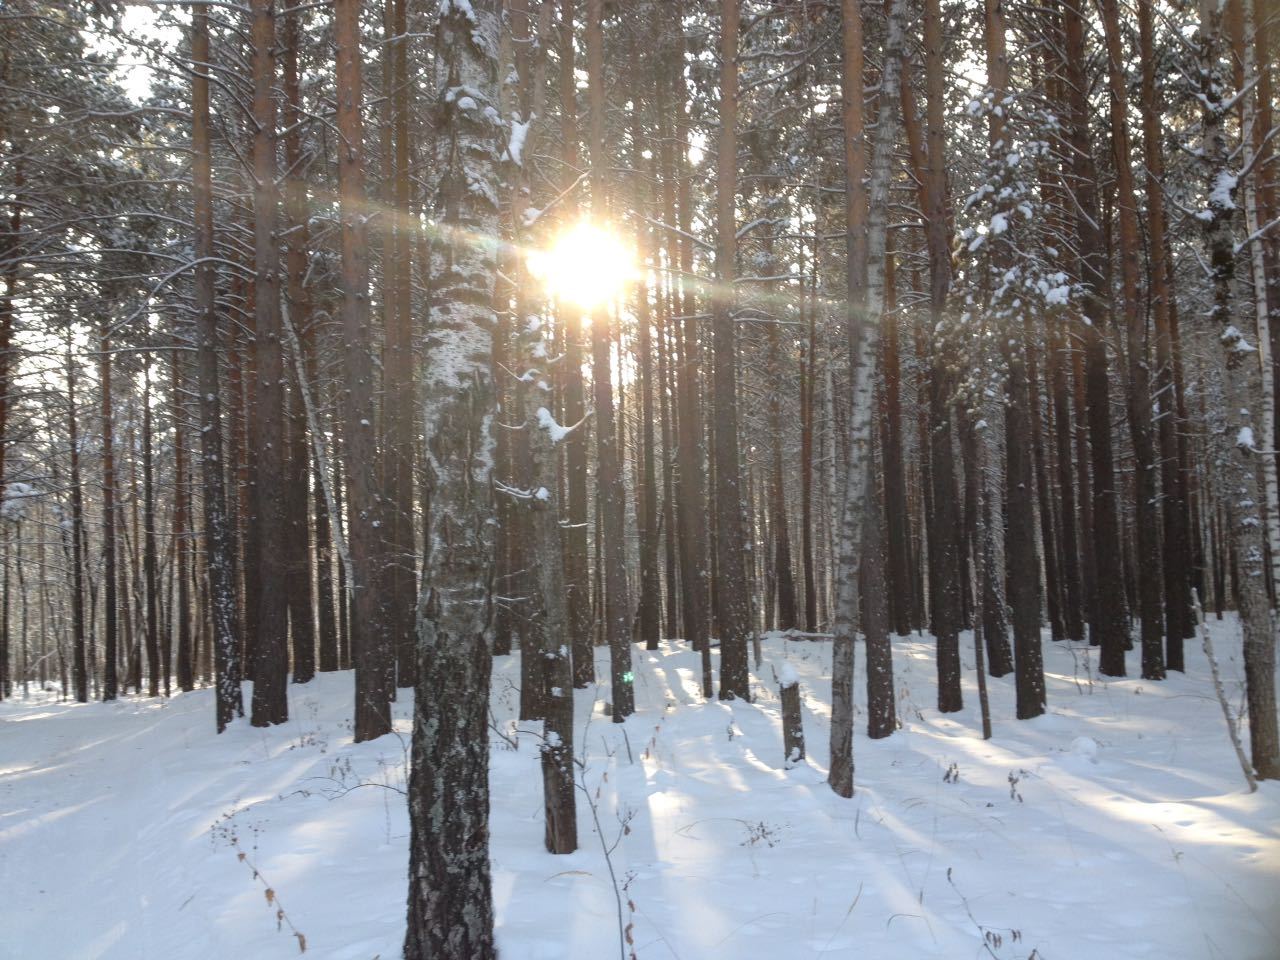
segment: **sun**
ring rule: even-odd
[[[574,303],[587,310],[597,307],[618,296],[636,278],[637,270],[633,252],[616,233],[588,221],[582,221],[558,235],[548,248],[531,252],[528,257],[530,271],[539,278],[550,295]]]

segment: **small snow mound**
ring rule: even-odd
[[[1099,744],[1092,737],[1082,736],[1074,739],[1071,745],[1071,752],[1088,760],[1096,764],[1099,750]]]
[[[798,683],[798,676],[792,664],[788,661],[783,661],[776,671],[779,686],[782,688],[788,688]]]

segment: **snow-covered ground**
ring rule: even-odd
[[[1095,652],[1045,642],[1050,714],[1031,722],[1013,721],[1012,677],[990,681],[995,739],[981,741],[967,634],[966,711],[943,717],[936,712],[932,644],[919,638],[894,640],[900,731],[885,741],[855,740],[857,796],[839,800],[826,786],[830,643],[768,637],[752,705],[699,702],[695,658],[679,642],[635,655],[638,714],[615,726],[600,711],[607,687],[578,692],[578,748],[583,756],[579,853],[556,858],[543,852],[536,724],[514,724],[518,659],[498,659],[492,698],[497,727],[492,753],[492,854],[499,941],[504,958],[606,958],[619,952],[619,904],[638,958],[923,958],[1278,958],[1280,950],[1280,783],[1247,795],[1197,644],[1188,644],[1189,673],[1164,682],[1089,680]],[[87,958],[288,958],[300,951],[290,926],[305,936],[308,955],[339,960],[391,960],[400,954],[405,909],[407,820],[403,795],[410,703],[396,704],[397,735],[357,746],[351,742],[350,673],[291,687],[291,722],[265,732],[242,723],[215,738],[211,692],[87,705],[18,700],[0,705],[0,957],[28,960]],[[774,668],[791,663],[802,682],[809,761],[785,771]],[[1239,635],[1230,620],[1214,628],[1230,695],[1240,701]],[[586,799],[595,801],[618,892]]]

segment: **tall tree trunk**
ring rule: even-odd
[[[220,734],[235,717],[243,715],[239,640],[236,629],[238,605],[234,576],[232,533],[226,510],[218,354],[218,327],[215,292],[216,272],[212,259],[214,248],[209,110],[209,45],[207,8],[196,4],[192,12],[191,53],[193,64],[193,189],[195,216],[197,363],[206,568],[212,616],[216,727]],[[103,477],[110,495],[114,497],[114,473]],[[108,398],[104,398],[104,424],[111,422]],[[104,494],[104,509],[110,508]],[[103,437],[109,451],[109,438]]]
[[[664,560],[663,581],[666,605],[666,636],[673,639],[680,636],[678,569],[676,551],[676,493],[673,450],[675,439],[675,389],[673,356],[668,332],[671,328],[671,318],[674,314],[674,278],[668,274],[666,289],[661,292],[658,304],[658,345],[659,411],[661,426],[663,484],[662,513]],[[656,155],[653,162],[655,193],[664,173]],[[658,85],[660,114],[665,110],[661,96],[666,85],[660,81]],[[659,136],[665,136],[665,128]]]
[[[885,550],[888,572],[890,626],[893,632],[904,636],[910,633],[914,603],[911,569],[910,520],[907,498],[902,437],[901,388],[901,359],[898,316],[892,308],[896,305],[894,255],[891,248],[886,257],[886,308],[882,329],[883,349],[881,363],[882,376],[883,436],[881,451],[884,490]]]
[[[588,543],[587,445],[588,431],[585,424],[566,438],[565,466],[567,498],[567,524],[562,533],[565,557],[566,603],[567,622],[573,658],[574,686],[583,689],[595,680]],[[572,172],[578,164],[574,24],[575,0],[561,0],[559,32],[559,77],[561,137],[564,167]],[[565,421],[569,424],[580,423],[585,413],[585,392],[582,371],[582,350],[583,332],[580,313],[570,308],[563,310],[565,349],[563,392]],[[566,190],[572,186],[574,180],[568,179]]]
[[[1006,468],[1006,500],[1009,597],[1013,621],[1017,718],[1026,720],[1043,714],[1046,705],[1040,630],[1040,559],[1036,550],[1032,417],[1038,416],[1030,404],[1032,381],[1028,369],[1025,338],[1025,319],[1019,316],[1020,304],[997,301],[992,304],[999,321],[1007,323],[1010,328],[999,332],[1008,373],[1005,388]],[[986,0],[986,50],[988,81],[994,103],[1003,105],[1007,95],[1008,75],[1004,14],[1000,0]],[[992,238],[992,269],[996,279],[1004,275],[1012,264],[1017,253],[1006,232]],[[990,154],[996,158],[1007,152],[1005,111],[993,109],[988,116]],[[1001,209],[1008,223],[1016,223],[1016,211]],[[1002,180],[1006,172],[997,168],[997,174]]]
[[[750,700],[747,646],[751,630],[743,519],[743,496],[738,447],[737,376],[734,285],[736,252],[737,110],[739,8],[737,0],[721,0],[719,139],[717,149],[715,266],[718,291],[712,303],[715,528],[716,532],[716,615],[720,636],[720,698]]]
[[[392,21],[394,41],[391,47],[393,128],[395,137],[393,210],[396,227],[392,257],[395,264],[395,284],[391,294],[395,304],[395,324],[386,331],[386,357],[384,371],[384,470],[387,504],[389,607],[387,624],[396,659],[396,685],[409,688],[415,684],[414,595],[416,588],[413,508],[414,500],[414,410],[412,295],[412,260],[410,142],[410,86],[408,72],[407,0],[395,0]]]
[[[840,797],[853,796],[853,718],[854,626],[859,607],[858,590],[862,557],[865,502],[873,479],[869,451],[875,403],[875,368],[881,314],[884,308],[884,271],[890,172],[897,131],[895,110],[901,79],[905,0],[893,0],[887,20],[876,135],[870,170],[864,264],[850,266],[850,276],[866,277],[861,286],[851,286],[846,317],[850,350],[852,408],[849,423],[849,455],[839,529],[837,563],[832,676],[831,764],[827,782]],[[842,10],[845,50],[843,81],[846,105],[862,96],[862,78],[857,55],[849,56],[851,48],[861,49],[861,15],[857,0],[844,0]],[[862,131],[850,127],[849,112],[845,113],[845,138],[861,141]],[[848,239],[848,247],[852,252],[855,241]]]
[[[1139,250],[1137,203],[1131,163],[1128,127],[1128,81],[1120,32],[1117,0],[1101,0],[1107,55],[1111,113],[1111,127],[1120,229],[1120,256],[1128,370],[1128,413],[1135,458],[1135,513],[1139,615],[1141,619],[1141,655],[1143,679],[1159,680],[1165,677],[1163,641],[1164,627],[1162,558],[1160,544],[1160,515],[1149,362],[1147,358],[1147,320],[1139,299]],[[1164,241],[1162,234],[1150,237],[1151,248],[1161,247]]]
[[[1276,398],[1276,359],[1274,354],[1278,332],[1271,330],[1265,250],[1268,242],[1267,229],[1274,226],[1269,219],[1262,225],[1269,212],[1264,196],[1270,192],[1271,179],[1265,174],[1267,167],[1258,165],[1259,151],[1267,149],[1263,137],[1274,131],[1259,126],[1259,116],[1264,110],[1269,115],[1270,105],[1250,93],[1243,96],[1241,132],[1244,168],[1253,167],[1255,171],[1240,184],[1244,207],[1250,269],[1261,373],[1261,419],[1263,446],[1277,435]],[[1277,470],[1279,454],[1262,456],[1262,470],[1271,595],[1280,587],[1280,474]],[[1254,0],[1239,0],[1241,11],[1241,38],[1237,47],[1240,64],[1239,89],[1244,92],[1249,86],[1262,86],[1256,59]]]
[[[958,540],[959,533],[952,431],[952,395],[954,387],[950,361],[942,354],[937,338],[947,328],[945,313],[951,282],[951,270],[946,207],[944,65],[939,0],[925,0],[924,31],[925,67],[927,101],[926,124],[928,146],[927,191],[927,238],[930,266],[930,316],[935,339],[930,371],[929,400],[931,418],[930,453],[932,476],[933,523],[930,533],[930,575],[935,582],[932,624],[937,643],[938,711],[953,712],[962,709],[961,676],[958,633],[960,628],[960,573],[962,566]]]
[[[116,527],[117,522],[112,374],[113,366],[109,336],[110,325],[104,317],[98,342],[99,356],[99,378],[103,488],[102,499],[103,535],[104,629],[103,701],[112,701],[118,698],[118,585]],[[203,267],[197,265],[197,283]],[[197,151],[197,166],[201,158]],[[197,248],[197,259],[202,256]]]
[[[65,369],[67,385],[67,420],[70,468],[71,532],[72,541],[71,558],[71,580],[72,646],[74,695],[77,702],[87,703],[89,695],[88,686],[89,666],[86,655],[84,596],[84,540],[83,499],[81,486],[75,366],[72,354],[70,330],[68,330]]]
[[[630,643],[629,616],[625,562],[625,494],[611,375],[611,325],[605,304],[595,305],[591,317],[592,373],[595,408],[593,417],[597,441],[597,493],[602,523],[596,533],[602,540],[605,637],[610,648],[612,714],[614,722],[621,722],[635,710]],[[590,103],[590,150],[593,217],[602,224],[607,216],[606,185],[604,58],[602,21],[604,0],[587,0],[588,83]]]
[[[257,443],[252,453],[256,469],[257,515],[254,527],[258,550],[259,614],[255,639],[251,724],[258,727],[282,723],[288,720],[288,600],[284,558],[278,548],[288,536],[282,494],[285,482],[284,409],[284,374],[281,344],[280,263],[277,232],[279,196],[276,181],[276,111],[273,89],[275,69],[275,0],[253,0],[253,112],[255,129],[253,139],[256,371],[256,409]]]
[[[531,458],[536,471],[529,488],[535,492],[530,504],[534,511],[534,548],[537,554],[535,565],[541,594],[539,606],[540,650],[547,690],[543,705],[544,735],[540,750],[544,790],[545,846],[549,853],[564,854],[577,850],[577,837],[573,742],[573,699],[571,655],[563,641],[566,623],[565,599],[555,478],[557,459],[550,433],[555,421],[545,407],[536,406],[538,399],[529,390],[527,417],[531,436]]]
[[[355,741],[371,740],[391,731],[390,705],[394,689],[394,654],[388,634],[382,570],[382,512],[379,498],[369,309],[364,144],[361,114],[362,90],[359,20],[360,0],[337,0],[335,8],[335,36],[337,47],[338,126],[343,142],[339,150],[339,182],[342,231],[342,323],[345,369],[343,404],[345,470],[348,498],[348,548],[352,565],[347,574],[352,603],[352,657],[356,670]]]
[[[172,359],[174,474],[175,483],[173,521],[175,544],[175,572],[177,583],[177,602],[173,617],[177,630],[177,653],[176,678],[179,689],[187,693],[194,689],[194,654],[191,616],[190,575],[192,563],[192,544],[190,534],[190,480],[187,462],[184,398],[185,390],[183,372],[184,352],[175,349]]]
[[[867,487],[863,529],[862,604],[863,628],[867,665],[866,689],[867,695],[867,732],[869,739],[881,739],[892,734],[896,728],[896,710],[893,683],[892,649],[889,634],[889,610],[885,593],[886,579],[886,559],[884,547],[884,516],[880,491],[874,481],[876,473],[877,445],[873,434],[867,449],[869,466],[873,480]]]
[[[776,581],[778,629],[789,630],[797,628],[800,624],[798,617],[784,479],[784,434],[782,424],[782,385],[785,381],[780,351],[778,324],[770,324],[768,331],[770,378],[775,386],[771,393],[769,407],[772,461],[769,482],[769,513],[773,529],[774,554],[772,564]]]
[[[1101,648],[1099,671],[1108,676],[1125,676],[1125,650],[1129,643],[1118,513],[1118,497],[1111,432],[1111,415],[1104,331],[1109,321],[1105,278],[1106,254],[1097,195],[1098,176],[1090,146],[1086,92],[1084,27],[1079,8],[1072,2],[1060,3],[1065,36],[1065,60],[1069,114],[1068,124],[1079,262],[1078,274],[1084,286],[1082,338],[1084,342],[1084,384],[1087,403],[1089,449],[1092,462],[1092,537],[1095,605],[1091,618],[1090,641]]]
[[[549,853],[568,854],[577,849],[573,716],[572,653],[564,641],[567,625],[557,477],[559,459],[553,434],[555,419],[543,403],[550,400],[550,387],[545,379],[535,384],[519,383],[527,436],[518,449],[524,461],[518,464],[528,492],[523,502],[531,516],[528,560],[534,571],[538,598],[530,606],[531,614],[522,654],[538,663],[539,713],[544,720],[544,737],[539,750],[544,789],[544,843]],[[514,0],[510,8],[520,89],[519,112],[512,120],[513,137],[517,123],[522,124],[523,150],[509,146],[505,154],[512,166],[511,220],[516,249],[524,246],[525,201],[531,184],[525,158],[531,155],[543,110],[546,53],[538,39],[549,35],[551,5],[540,3],[535,34],[524,0]],[[514,345],[523,369],[534,370],[555,352],[542,333],[532,330],[526,319],[533,313],[529,279],[517,257],[513,279],[516,318]]]
[[[311,457],[307,441],[307,424],[302,395],[304,384],[294,375],[286,404],[288,433],[285,484],[281,492],[288,535],[281,547],[287,555],[287,602],[293,664],[293,682],[304,683],[313,678],[316,666],[316,638],[312,581],[308,485],[311,472]],[[302,108],[298,71],[301,11],[292,11],[286,19],[284,33],[283,83],[285,102],[284,126],[287,132],[284,139],[285,183],[287,299],[291,328],[306,331],[312,325],[311,308],[304,281],[308,270],[309,217],[306,180],[307,158],[303,157],[301,139]]]
[[[653,248],[651,227],[645,220],[649,212],[648,191],[643,183],[637,182],[632,200],[637,222],[637,256],[643,279],[637,284],[635,295],[640,396],[640,438],[637,518],[640,539],[639,560],[639,591],[636,639],[649,650],[658,650],[661,614],[661,591],[659,561],[659,530],[654,415],[654,378],[651,291],[646,280]],[[632,112],[631,146],[638,157],[644,148],[642,112],[637,101]],[[638,43],[630,41],[629,59],[634,77],[641,77],[641,62]],[[656,12],[647,4],[642,9],[645,16],[652,16]]]
[[[708,629],[710,613],[709,526],[706,522],[706,468],[704,450],[697,307],[691,234],[694,212],[690,171],[685,150],[679,150],[669,169],[677,170],[676,193],[679,236],[678,259],[681,282],[679,348],[679,411],[678,454],[680,489],[684,521],[681,526],[680,558],[684,602],[685,638],[700,655],[702,696],[713,696],[711,658]],[[675,0],[672,12],[672,28],[676,40],[671,51],[670,77],[684,75],[684,0]],[[684,84],[675,83],[675,143],[685,143],[689,133]]]
[[[1156,87],[1152,0],[1139,0],[1138,13],[1142,67],[1141,102],[1150,260],[1150,306],[1155,325],[1156,359],[1155,396],[1158,412],[1158,436],[1160,448],[1164,594],[1164,658],[1167,669],[1184,670],[1183,642],[1194,630],[1190,585],[1191,546],[1188,525],[1185,465],[1178,434],[1182,385],[1175,373],[1173,350],[1174,326],[1172,271],[1167,252],[1167,232],[1164,208],[1164,161],[1161,140],[1162,120]]]
[[[1054,439],[1056,443],[1059,509],[1063,564],[1063,615],[1065,640],[1079,642],[1085,639],[1083,612],[1084,604],[1079,542],[1077,532],[1076,492],[1072,470],[1073,462],[1072,439],[1075,428],[1067,372],[1070,360],[1065,332],[1068,321],[1059,315],[1049,318],[1047,326],[1048,348],[1046,352],[1047,379],[1055,425]]]
[[[816,374],[816,333],[817,313],[816,304],[810,303],[805,291],[805,274],[804,249],[802,245],[799,256],[800,294],[800,307],[802,322],[807,312],[807,343],[805,357],[802,363],[800,384],[801,430],[801,511],[802,567],[804,583],[804,629],[811,633],[817,632],[817,580],[815,567],[814,520],[813,515],[815,418],[814,409]],[[810,259],[816,276],[817,256],[817,245],[815,236]]]
[[[150,358],[143,362],[142,435],[143,502],[143,565],[145,612],[145,646],[148,669],[148,692],[151,697],[159,696],[162,676],[168,693],[168,674],[162,658],[158,613],[158,568],[154,479],[153,437],[151,403]],[[168,637],[163,642],[167,649]]]
[[[254,667],[253,656],[253,639],[257,630],[251,625],[250,610],[256,610],[256,578],[248,575],[257,568],[252,562],[253,547],[248,536],[254,507],[251,490],[248,460],[248,410],[245,382],[248,366],[243,347],[244,332],[232,325],[227,336],[227,388],[230,395],[228,457],[229,461],[228,480],[230,484],[228,521],[231,525],[232,563],[231,571],[236,597],[236,630],[240,643],[242,670],[245,679],[251,680]],[[235,301],[245,295],[251,302],[251,288],[237,270],[232,273],[231,299]],[[252,303],[248,302],[245,308],[247,314],[251,313]]]
[[[409,915],[404,951],[405,960],[490,960],[496,956],[488,842],[488,691],[492,657],[485,638],[491,625],[492,600],[487,589],[493,561],[491,496],[493,387],[490,378],[495,320],[492,304],[496,265],[491,245],[469,240],[497,235],[497,128],[488,115],[498,106],[497,0],[442,6],[437,37],[438,164],[441,174],[435,214],[446,224],[448,244],[441,244],[424,379],[427,466],[424,474],[431,505],[425,591],[419,606],[419,654],[409,795],[410,822]]]
[[[1265,535],[1259,514],[1261,503],[1253,411],[1260,408],[1258,392],[1258,348],[1229,320],[1236,259],[1230,224],[1236,209],[1237,177],[1230,167],[1225,121],[1230,97],[1223,71],[1222,4],[1217,0],[1201,0],[1196,87],[1203,108],[1201,157],[1204,162],[1209,196],[1205,224],[1205,241],[1213,299],[1204,330],[1206,346],[1217,340],[1221,348],[1221,372],[1224,390],[1213,439],[1230,525],[1231,554],[1237,571],[1238,605],[1242,629],[1252,762],[1259,780],[1280,778],[1280,732],[1277,728],[1275,681],[1275,640],[1272,615],[1266,591],[1264,560]]]

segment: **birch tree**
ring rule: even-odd
[[[875,369],[885,285],[884,268],[888,210],[888,189],[897,131],[896,112],[900,89],[906,0],[893,0],[888,15],[880,86],[878,116],[867,197],[866,276],[865,295],[852,288],[846,318],[850,356],[853,401],[849,429],[850,456],[841,505],[837,559],[837,592],[834,626],[832,684],[831,762],[828,783],[842,797],[853,796],[853,707],[854,633],[859,605],[858,594],[865,502],[869,475],[871,432],[875,401]],[[857,0],[847,0],[842,8],[846,38],[861,35],[861,23]],[[850,70],[851,56],[845,66],[846,98],[863,96],[861,75]],[[860,131],[846,129],[846,138],[861,137]]]
[[[492,423],[494,390],[491,378],[495,252],[491,239],[498,231],[498,60],[498,0],[446,0],[441,5],[436,41],[435,107],[439,117],[435,159],[441,174],[434,206],[441,233],[433,269],[437,284],[423,377],[426,440],[424,481],[431,502],[424,588],[419,602],[418,661],[409,797],[410,849],[406,960],[487,960],[496,956],[488,842],[488,692],[491,667],[490,637],[492,608],[488,585],[493,559],[491,476],[493,465]]]
[[[1238,572],[1239,617],[1243,636],[1252,764],[1259,779],[1280,778],[1280,732],[1277,728],[1274,622],[1266,587],[1264,527],[1260,516],[1263,506],[1258,481],[1258,419],[1252,411],[1260,410],[1258,348],[1246,333],[1231,322],[1236,253],[1232,238],[1232,222],[1236,213],[1238,178],[1231,165],[1225,116],[1231,105],[1223,72],[1223,6],[1220,0],[1200,0],[1200,21],[1196,42],[1196,95],[1202,107],[1201,155],[1206,175],[1207,205],[1200,217],[1204,226],[1211,299],[1202,330],[1210,347],[1216,340],[1222,391],[1210,428],[1214,460],[1225,496],[1230,528],[1230,547]]]

